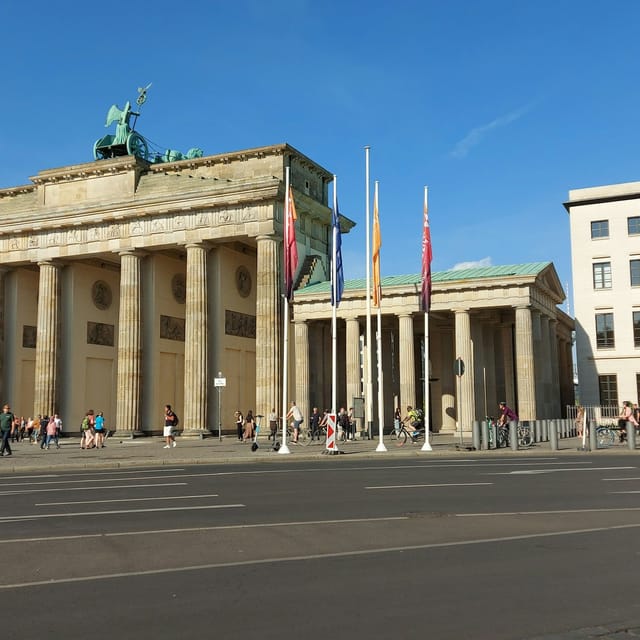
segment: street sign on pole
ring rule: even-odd
[[[214,378],[214,387],[226,387],[226,378],[222,377],[218,377]]]
[[[226,387],[226,378],[222,377],[222,373],[218,371],[218,377],[214,377],[214,388],[217,388],[218,394],[218,430],[219,442],[222,438],[221,433],[222,426],[221,417],[221,392],[224,387]]]

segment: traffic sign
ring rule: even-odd
[[[226,378],[222,377],[223,378],[214,378],[214,387],[226,387]]]

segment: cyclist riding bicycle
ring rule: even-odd
[[[418,431],[424,427],[424,420],[421,409],[414,409],[409,405],[407,408],[407,415],[402,421],[405,425],[406,430],[411,434]]]

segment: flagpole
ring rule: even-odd
[[[376,448],[376,452],[386,452],[387,450],[383,440],[384,420],[384,397],[383,378],[382,355],[382,331],[381,298],[380,291],[378,291],[377,298],[378,302],[377,309],[377,361],[378,383],[378,411],[379,433],[379,443]],[[374,202],[378,205],[378,188],[379,184],[377,180],[375,183]],[[377,286],[381,286],[380,280]],[[378,255],[378,261],[381,259]],[[378,263],[378,271],[379,269],[379,261]],[[378,272],[378,277],[381,275]]]
[[[337,233],[332,223],[332,275],[331,280],[333,305],[332,306],[332,385],[331,414],[337,417],[337,317],[338,295],[337,268]],[[327,436],[326,445],[326,451],[330,453],[339,453],[337,439],[334,434],[333,440]],[[337,177],[334,173],[333,179],[334,181],[333,188],[333,210],[336,216],[338,215],[337,202]]]
[[[420,451],[432,451],[432,447],[430,441],[430,388],[429,379],[430,375],[429,366],[429,311],[425,309],[424,318],[424,339],[425,343],[424,354],[424,387],[425,409],[424,421],[425,435],[425,441]],[[428,216],[428,187],[424,186],[424,215]]]
[[[288,292],[285,292],[284,299],[283,322],[283,371],[282,394],[282,443],[278,451],[279,454],[291,454],[287,444],[287,415],[288,371],[288,336],[289,314],[289,307]],[[290,175],[290,167],[285,167],[285,196],[284,219],[284,252],[283,250],[284,259],[288,260],[288,249],[287,244],[289,240],[289,210],[290,206],[289,197]]]
[[[334,304],[332,306],[332,386],[331,413],[335,414],[337,406],[337,303],[337,284],[336,245],[335,230],[332,225],[332,273],[331,278]],[[333,180],[333,203],[334,211],[337,211],[337,177],[334,173]]]
[[[367,315],[366,320],[366,367],[365,374],[366,390],[365,390],[367,430],[370,438],[372,433],[373,398],[372,369],[371,365],[372,355],[371,332],[372,334],[371,301],[371,285],[370,281],[371,259],[370,241],[371,237],[370,230],[370,147],[365,145],[365,161],[366,195],[365,197],[366,207],[366,311]]]

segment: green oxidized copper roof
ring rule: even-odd
[[[432,272],[432,283],[460,281],[489,278],[504,278],[512,276],[535,276],[549,266],[551,262],[536,262],[520,264],[483,267]],[[421,284],[422,274],[409,274],[383,277],[381,284],[383,288]],[[330,281],[322,281],[297,290],[298,293],[330,293]],[[366,289],[366,278],[345,280],[344,291]]]

